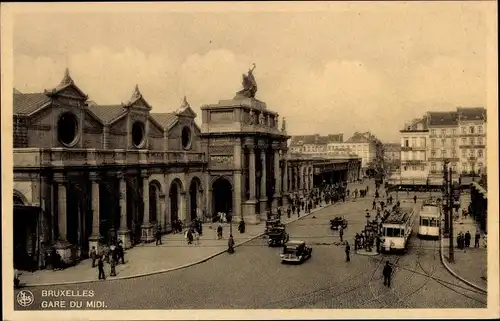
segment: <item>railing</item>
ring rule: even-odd
[[[15,148],[13,152],[13,158],[14,168],[19,167],[24,167],[67,166],[88,166],[111,165],[144,164],[157,164],[180,163],[205,162],[205,158],[204,153],[197,152],[177,151],[126,150],[122,149],[108,150],[86,149],[76,149],[54,148],[50,149],[28,148]]]

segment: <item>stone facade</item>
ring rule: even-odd
[[[128,248],[138,243],[153,241],[155,233],[160,227],[162,233],[171,232],[173,221],[182,221],[185,227],[195,216],[206,222],[212,220],[218,212],[230,213],[236,223],[243,218],[248,224],[254,224],[265,218],[268,211],[276,212],[278,206],[287,206],[290,193],[305,193],[323,181],[354,180],[359,178],[359,160],[335,160],[328,164],[322,159],[299,159],[288,156],[286,125],[278,130],[278,114],[268,109],[265,103],[254,98],[255,90],[250,86],[246,95],[240,94],[233,99],[202,107],[202,127],[198,127],[194,120],[196,116],[185,98],[178,109],[170,113],[154,113],[137,86],[127,103],[102,106],[90,101],[66,71],[63,80],[56,88],[39,93],[25,94],[15,91],[13,111],[14,145],[14,258],[16,267],[21,269],[42,267],[44,253],[56,251],[68,265],[88,256],[91,247],[98,249],[105,243],[118,239]]]

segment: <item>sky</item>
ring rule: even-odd
[[[452,110],[459,106],[486,106],[487,39],[488,33],[484,2],[406,3],[350,3],[342,2],[268,5],[261,2],[256,9],[248,4],[224,4],[223,8],[212,5],[179,4],[175,6],[154,4],[125,4],[106,6],[88,5],[78,7],[55,5],[49,9],[32,4],[28,12],[18,12],[14,17],[13,37],[14,59],[14,87],[22,92],[39,92],[57,86],[67,67],[75,83],[98,104],[118,104],[129,99],[137,85],[155,112],[170,112],[180,107],[184,94],[201,121],[200,106],[232,98],[241,87],[242,74],[256,64],[254,73],[258,86],[257,98],[267,103],[267,107],[286,119],[288,133],[292,135],[343,133],[345,140],[356,131],[370,131],[384,142],[399,142],[399,132],[405,122],[432,110]]]

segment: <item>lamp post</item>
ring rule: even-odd
[[[450,168],[449,173],[449,193],[448,202],[450,221],[449,232],[450,230],[449,237],[449,262],[454,263],[454,254],[453,241],[454,237],[453,230],[453,189],[452,175],[452,171]]]
[[[449,161],[445,159],[443,162],[443,183],[442,187],[443,197],[442,196],[443,204],[443,208],[445,215],[445,223],[444,234],[449,234],[450,219],[448,211],[449,210],[448,197],[448,170],[447,166]]]
[[[367,220],[365,231],[367,231],[367,229],[369,225],[370,214],[368,209],[366,209],[366,214],[365,216]]]

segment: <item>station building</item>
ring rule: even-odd
[[[107,243],[114,234],[128,248],[142,242],[152,242],[158,227],[164,233],[171,232],[173,222],[177,220],[187,224],[196,217],[210,223],[217,212],[229,212],[236,222],[243,219],[250,224],[258,223],[279,206],[287,206],[289,194],[298,191],[305,192],[324,181],[319,165],[322,161],[315,159],[291,158],[288,154],[288,137],[285,122],[279,129],[278,114],[254,97],[256,88],[238,92],[233,98],[202,106],[201,127],[194,122],[197,116],[185,98],[174,112],[156,113],[136,85],[128,102],[112,105],[99,105],[91,101],[66,70],[61,83],[54,88],[37,93],[24,93],[14,90],[13,97],[14,175],[13,191],[14,265],[20,269],[37,267],[45,251],[57,251],[66,263],[72,263],[88,256],[89,249]],[[336,166],[323,164],[323,169],[330,166],[329,182],[354,179],[359,176],[356,160],[335,160]],[[249,70],[249,76],[244,78],[244,88],[248,89],[248,78],[254,79]]]

